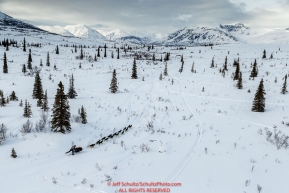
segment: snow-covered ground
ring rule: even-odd
[[[8,38],[17,40],[20,46],[25,36],[27,43],[44,43],[41,48],[27,47],[27,52],[23,52],[21,47],[10,47],[7,53],[9,74],[0,73],[0,88],[7,97],[13,90],[21,101],[27,100],[32,106],[33,117],[29,119],[34,123],[39,120],[40,110],[32,96],[34,77],[26,76],[20,71],[28,58],[28,49],[32,50],[33,66],[39,66],[41,58],[44,65],[40,73],[43,89],[47,90],[50,110],[53,104],[58,82],[62,81],[67,92],[69,81],[69,76],[73,74],[78,97],[69,101],[71,114],[75,115],[82,104],[87,110],[88,124],[72,123],[72,132],[67,134],[53,133],[49,129],[44,133],[30,133],[23,136],[19,129],[27,120],[23,115],[23,108],[16,102],[11,101],[7,106],[0,108],[0,124],[4,123],[8,127],[7,140],[0,145],[0,177],[1,191],[6,193],[59,192],[79,193],[84,192],[107,193],[120,192],[120,188],[141,188],[165,188],[169,188],[171,193],[251,193],[258,192],[257,186],[262,187],[261,193],[288,193],[289,161],[288,149],[280,149],[266,140],[265,130],[276,130],[289,135],[288,128],[281,121],[288,122],[289,96],[280,94],[283,82],[282,78],[289,73],[289,44],[239,44],[208,47],[191,47],[181,50],[171,47],[157,47],[149,52],[155,53],[156,58],[164,57],[164,52],[171,52],[170,59],[167,63],[169,75],[159,80],[160,73],[164,71],[165,62],[137,61],[138,79],[131,79],[133,58],[121,51],[121,59],[116,59],[116,49],[111,48],[113,43],[108,44],[107,58],[103,58],[104,50],[97,62],[76,59],[80,52],[72,53],[72,47],[64,47],[59,45],[84,45],[91,47],[83,49],[85,55],[94,57],[97,51],[96,47],[105,43],[84,39],[30,33],[26,34],[10,31],[0,31],[0,39]],[[253,98],[262,77],[266,93],[266,113],[256,113],[251,111]],[[163,186],[108,186],[106,175],[110,176],[113,182],[167,182],[182,183],[179,187]],[[133,127],[126,133],[92,149],[86,147],[101,138],[129,125]],[[240,61],[244,88],[239,91],[235,86],[236,82],[230,77],[235,70],[231,63],[239,57]],[[119,91],[116,95],[109,92],[112,70],[116,68]],[[249,80],[251,65],[257,59],[259,74],[255,80]],[[73,156],[65,154],[73,143],[84,148],[82,152]],[[228,71],[224,77],[218,72],[228,56]],[[184,56],[184,71],[179,74],[181,54]],[[268,58],[272,52],[275,59],[261,59],[264,48]],[[47,52],[50,52],[50,67],[45,66]],[[15,160],[9,156],[13,147],[18,156]],[[151,149],[147,152],[141,152],[142,143]],[[209,68],[213,57],[217,68]],[[60,49],[60,55],[55,54],[56,44]],[[2,60],[5,49],[2,45],[0,51]],[[190,72],[193,62],[196,73]],[[114,60],[109,56],[114,51]],[[48,80],[51,73],[52,80]],[[57,182],[53,183],[53,177]]]

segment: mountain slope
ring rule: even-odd
[[[193,45],[212,44],[223,44],[234,43],[238,42],[237,38],[236,38],[230,34],[216,28],[210,27],[185,27],[171,34],[166,38],[165,37],[163,41],[160,41],[161,44],[168,45],[188,46]]]
[[[111,40],[115,40],[119,38],[126,37],[124,36],[128,36],[130,35],[126,32],[122,30],[118,29],[117,29],[115,30],[114,30],[110,32],[105,35],[106,39]]]
[[[40,28],[46,31],[57,34],[65,36],[69,36],[73,37],[74,35],[62,27],[60,26],[37,26]]]
[[[98,39],[105,40],[106,38],[101,34],[95,30],[90,28],[85,25],[81,24],[77,24],[79,25],[68,25],[63,28],[72,34],[77,37],[85,38]]]
[[[19,20],[15,19],[12,17],[1,12],[0,13],[0,27],[8,27],[16,29],[22,28],[20,29],[27,29],[32,30],[45,31],[35,26],[24,22]]]

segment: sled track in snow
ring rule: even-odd
[[[167,182],[171,181],[172,182],[179,176],[187,165],[197,149],[202,137],[202,133],[203,129],[202,130],[202,125],[201,121],[194,116],[194,114],[188,105],[186,100],[182,94],[182,86],[180,81],[175,75],[174,77],[178,82],[180,87],[180,91],[179,93],[181,96],[186,106],[189,110],[193,116],[199,123],[198,131],[197,136],[194,143],[192,145],[187,153],[180,162],[164,181]]]

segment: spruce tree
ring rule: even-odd
[[[167,64],[166,62],[164,72],[164,76],[168,76],[167,68]]]
[[[13,147],[12,150],[11,156],[12,158],[16,158],[17,156],[16,152]]]
[[[114,69],[112,76],[111,85],[110,83],[110,88],[109,88],[112,93],[116,93],[118,89],[117,82],[116,74],[116,70]]]
[[[40,79],[39,73],[36,73],[34,85],[32,97],[34,98],[32,99],[39,99],[41,101],[44,98],[43,97],[43,91],[41,77]],[[40,104],[41,106],[41,102],[40,102]]]
[[[26,41],[24,37],[23,46],[23,52],[26,52]]]
[[[32,114],[31,107],[30,105],[27,101],[26,99],[25,104],[24,110],[23,117],[28,118],[30,118]]]
[[[59,48],[57,44],[56,49],[56,54],[59,54]]]
[[[242,89],[243,88],[242,79],[242,72],[240,72],[239,75],[237,85],[236,85],[238,89]]]
[[[262,78],[260,82],[260,83],[256,92],[255,97],[253,102],[252,111],[257,112],[264,112],[265,110],[265,99],[264,95],[266,94],[264,89],[263,80]]]
[[[94,62],[98,61],[97,60],[96,53],[94,57]]]
[[[155,54],[153,54],[152,58],[152,62],[153,61],[157,60],[155,58]]]
[[[117,50],[117,59],[120,59],[119,52],[119,47]]]
[[[288,92],[287,89],[287,75],[285,75],[284,79],[285,79],[283,84],[281,92],[282,94],[286,94]]]
[[[41,109],[46,112],[49,110],[48,103],[47,91],[46,89],[45,93],[42,104]]]
[[[8,73],[8,69],[7,60],[6,54],[4,51],[4,56],[3,60],[4,64],[3,65],[3,73]]]
[[[6,105],[6,102],[3,91],[1,89],[0,91],[0,106],[2,106],[2,107]]]
[[[80,112],[80,116],[82,120],[82,124],[86,124],[87,122],[87,115],[85,110],[83,106],[82,105]]]
[[[225,59],[224,70],[228,71],[227,66],[227,55]]]
[[[50,61],[49,52],[47,52],[47,57],[46,66],[50,66]]]
[[[137,67],[136,62],[136,58],[134,58],[132,70],[132,74],[131,78],[133,79],[137,79],[138,78],[137,73]]]
[[[106,58],[107,57],[106,50],[107,47],[105,43],[104,50],[104,57]]]
[[[85,58],[84,57],[83,50],[81,47],[80,58],[81,59]]]
[[[214,68],[214,57],[213,57],[210,68]]]
[[[181,63],[183,63],[184,62],[183,55],[181,57]]]
[[[10,101],[18,101],[18,97],[17,97],[15,92],[13,90],[12,93],[10,95]]]
[[[183,69],[184,62],[182,62],[181,68],[179,70],[180,73],[182,73]]]
[[[100,46],[98,46],[98,50],[97,57],[100,57]]]
[[[162,74],[162,73],[161,71],[159,78],[159,80],[162,80],[163,79]]]
[[[28,59],[27,65],[27,69],[31,70],[32,68],[31,60],[30,62]]]
[[[26,67],[25,63],[24,65],[23,63],[22,72],[25,73],[27,72]]]
[[[77,95],[77,94],[74,87],[74,82],[73,73],[69,81],[70,82],[69,85],[69,89],[67,95],[68,98],[71,99],[75,99]]]
[[[70,113],[69,109],[70,109],[67,97],[64,93],[64,87],[61,81],[59,82],[57,92],[55,96],[55,101],[53,106],[52,113],[51,127],[53,132],[59,132],[64,133],[67,131],[71,131],[70,120]]]
[[[239,79],[240,67],[239,62],[236,63],[236,68],[233,80],[238,80]]]
[[[23,104],[22,98],[19,104],[20,108],[21,106],[22,108]]]
[[[9,44],[6,44],[6,51],[9,51]]]
[[[266,50],[264,49],[262,58],[265,59],[266,57]]]
[[[252,69],[250,77],[257,77],[258,73],[257,66],[256,58],[253,65],[253,69]]]
[[[40,59],[40,66],[42,67],[43,66],[42,59]]]
[[[32,62],[32,60],[31,49],[29,49],[28,61]]]
[[[192,73],[194,73],[194,62],[193,62],[191,70]]]

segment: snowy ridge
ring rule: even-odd
[[[96,39],[105,40],[106,38],[101,34],[95,30],[86,26],[87,25],[80,24],[76,25],[68,25],[63,28],[68,31],[72,34],[77,37],[85,38]]]
[[[208,27],[185,27],[171,34],[164,40],[160,42],[161,44],[168,45],[177,45],[188,46],[193,45],[212,44],[220,44],[237,43],[238,41],[235,37],[227,33],[216,28]]]
[[[122,30],[118,29],[115,30],[114,30],[106,34],[105,36],[107,40],[114,40],[127,36],[131,35],[126,32]]]
[[[23,29],[34,30],[41,31],[45,31],[35,26],[24,22],[13,18],[13,17],[7,15],[1,12],[0,13],[0,28],[1,26],[6,28],[8,28],[6,27],[17,29],[15,30]]]
[[[37,26],[40,28],[46,31],[57,34],[64,36],[69,36],[73,37],[74,35],[67,30],[60,26]]]

